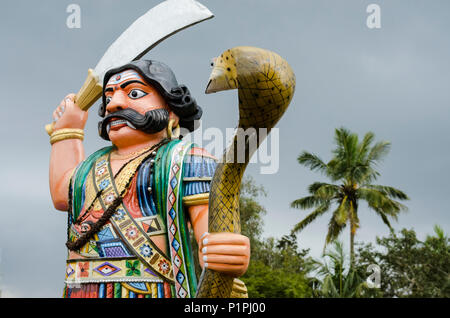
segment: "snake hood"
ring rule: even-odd
[[[253,47],[242,46],[230,49],[224,52],[221,56],[214,59],[212,65],[213,67],[208,85],[206,89],[207,94],[226,90],[235,89],[239,89],[239,127],[246,128],[252,127],[257,128],[272,128],[279,120],[286,110],[294,95],[296,79],[294,73],[288,63],[276,53],[266,50]]]

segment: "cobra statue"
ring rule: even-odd
[[[295,89],[295,76],[289,64],[276,53],[255,47],[237,47],[226,51],[213,61],[213,68],[206,93],[212,93],[225,90],[238,89],[239,103],[239,125],[233,140],[225,152],[216,169],[211,185],[209,204],[209,232],[227,232],[240,233],[241,229],[240,220],[239,201],[241,180],[251,157],[267,135],[260,132],[260,128],[266,128],[267,133],[273,128],[283,115],[291,102]],[[205,268],[201,276],[196,297],[201,298],[221,298],[238,297],[246,294],[246,289],[244,284],[238,280],[233,284],[233,278]],[[241,133],[249,130],[254,131],[253,135]],[[244,145],[243,153],[239,151],[242,144]]]

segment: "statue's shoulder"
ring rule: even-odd
[[[96,160],[102,156],[107,154],[111,152],[114,148],[115,147],[110,146],[109,147],[105,147],[100,149],[93,153],[84,160],[84,162],[92,162]]]
[[[186,154],[184,161],[184,171],[183,175],[184,193],[183,202],[185,206],[191,206],[205,204],[209,203],[209,198],[210,184],[215,172],[217,164],[217,159],[203,148],[193,145]]]
[[[87,172],[91,169],[92,169],[93,164],[101,157],[109,153],[113,150],[113,147],[105,147],[95,152],[89,156],[78,165],[75,170],[73,175],[77,181],[77,178],[79,182],[83,182],[87,175]]]
[[[217,163],[217,159],[207,151],[193,143],[177,140],[173,140],[160,149],[156,158],[157,163],[167,171],[173,170],[174,165],[179,167],[183,165],[182,178],[191,181],[195,181],[195,179],[201,179],[205,182],[208,178],[211,179],[215,171]],[[167,167],[172,167],[168,169]]]
[[[217,158],[216,158],[212,155],[205,149],[197,146],[198,145],[193,144],[189,151],[188,150],[187,156],[192,157],[196,157],[205,158],[208,160],[213,160],[217,162]]]
[[[203,148],[197,146],[194,143],[187,153],[184,159],[184,178],[190,178],[188,179],[198,178],[202,179],[211,178],[214,174],[216,167],[217,163],[217,159],[207,151]]]

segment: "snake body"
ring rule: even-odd
[[[206,93],[210,93],[232,89],[238,89],[239,103],[239,122],[237,131],[231,144],[225,151],[223,159],[218,164],[211,185],[209,204],[209,232],[225,232],[240,233],[241,229],[240,221],[239,202],[240,188],[243,175],[251,157],[266,136],[265,134],[260,134],[259,128],[266,128],[268,134],[283,115],[291,102],[295,89],[295,76],[289,64],[276,53],[255,47],[237,47],[226,51],[219,57],[214,60],[213,68]],[[226,298],[245,293],[245,287],[238,283],[233,285],[233,278],[205,268],[200,279],[196,297],[203,298]],[[245,144],[244,154],[239,154],[243,140]],[[254,135],[241,134],[251,128]],[[252,147],[252,138],[256,138],[256,147]]]

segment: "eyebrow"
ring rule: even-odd
[[[134,84],[132,83],[137,83],[142,85],[147,86],[146,84],[140,81],[136,80],[130,80],[132,81],[128,81],[120,85],[121,88],[123,89],[127,87],[129,85]]]
[[[114,92],[114,89],[111,87],[107,87],[105,90],[105,92]]]

